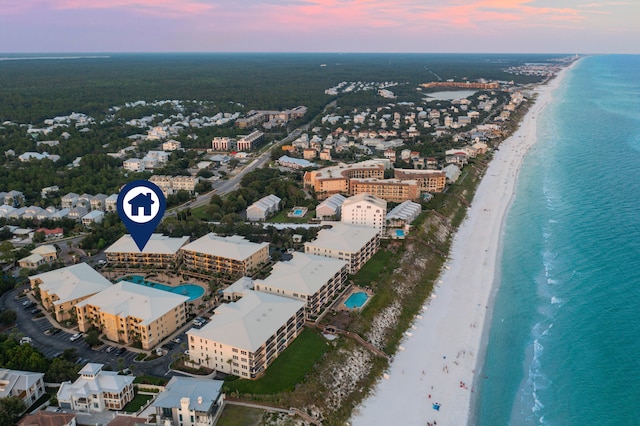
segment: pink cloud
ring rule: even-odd
[[[169,17],[180,17],[205,13],[213,9],[213,5],[204,3],[197,0],[24,0],[20,1],[6,0],[0,0],[0,14],[10,14],[25,13],[30,11],[39,10],[65,11],[70,10],[104,10],[111,9],[132,11],[139,14]]]

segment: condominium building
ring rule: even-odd
[[[68,381],[62,383],[57,392],[58,405],[64,410],[70,410],[86,412],[101,412],[107,409],[114,410],[122,410],[126,404],[132,400],[134,396],[133,382],[136,377],[127,375],[120,375],[114,371],[102,371],[103,364],[93,363],[88,363],[77,373],[81,376],[72,383]]]
[[[87,331],[93,327],[97,327],[111,341],[128,344],[138,341],[143,349],[148,350],[159,344],[162,340],[173,333],[186,322],[186,314],[185,305],[190,297],[125,281],[121,281],[75,305],[79,329],[83,332]]]
[[[390,161],[385,159],[376,159],[350,164],[342,164],[312,171],[305,172],[304,177],[304,186],[307,188],[313,188],[316,194],[320,198],[325,198],[331,195],[339,193],[349,194],[349,180],[356,178],[372,178],[383,179],[385,170],[391,167]]]
[[[372,227],[382,232],[385,226],[385,221],[387,210],[387,201],[366,193],[362,193],[348,198],[343,202],[341,210],[341,222],[356,225]]]
[[[254,272],[262,265],[269,261],[269,243],[253,243],[240,236],[221,237],[210,233],[186,245],[180,249],[183,257],[183,263],[187,268],[204,270],[209,273],[226,273],[232,275],[249,275]]]
[[[166,268],[172,265],[176,265],[178,260],[179,249],[189,241],[189,236],[179,237],[170,237],[159,234],[152,234],[149,240],[141,252],[130,234],[126,234],[105,250],[107,261],[114,264],[123,264],[127,266],[150,266],[156,268]]]
[[[422,208],[420,204],[410,201],[406,201],[393,208],[386,216],[386,223],[387,229],[392,228],[407,230],[409,225],[420,215]]]
[[[199,180],[199,177],[187,176],[176,176],[158,175],[154,175],[149,178],[149,181],[157,185],[162,191],[165,196],[171,195],[181,190],[191,193],[195,192],[195,187]]]
[[[378,179],[372,178],[368,179],[360,178],[350,179],[350,194],[354,195],[367,193],[390,202],[401,202],[409,200],[417,200],[420,194],[420,190],[417,181],[413,180],[387,179]]]
[[[259,131],[254,131],[248,135],[240,138],[237,142],[237,149],[240,151],[249,151],[255,149],[264,139],[264,133]]]
[[[401,169],[400,169],[394,169],[394,178],[402,180],[414,180],[418,183],[420,191],[425,192],[431,192],[435,193],[442,192],[446,186],[446,174],[444,171],[436,170]]]
[[[231,138],[227,137],[214,137],[212,141],[212,149],[216,151],[229,151],[237,149],[237,143],[236,139]]]
[[[221,413],[224,400],[224,394],[222,390],[223,381],[200,378],[173,376],[151,404],[156,410],[156,424],[172,424],[184,426],[210,426],[216,424],[217,419]]]
[[[194,364],[204,366],[225,373],[251,379],[259,377],[266,369],[302,331],[304,323],[304,302],[276,295],[252,291],[247,291],[243,297],[235,302],[219,305],[209,323],[200,329],[193,328],[188,331],[189,357]]]
[[[40,299],[44,309],[51,311],[57,321],[60,322],[71,318],[75,306],[82,301],[112,286],[111,282],[85,263],[81,263],[36,275],[29,278],[32,290],[39,293]]]
[[[263,280],[254,280],[254,290],[288,297],[300,300],[305,303],[305,315],[307,319],[318,316],[332,302],[334,297],[338,294],[346,280],[348,274],[346,261],[296,252],[290,260],[278,262],[274,265],[269,276]]]
[[[337,259],[346,261],[348,272],[354,274],[376,253],[379,248],[380,242],[380,233],[376,228],[349,224],[338,222],[325,222],[332,227],[320,230],[315,240],[304,244],[305,249],[305,253]]]
[[[320,220],[335,219],[340,218],[341,214],[341,206],[347,198],[340,194],[334,194],[326,199],[316,206],[316,210],[315,217]]]
[[[276,212],[280,210],[280,203],[281,199],[273,194],[264,197],[247,207],[246,212],[247,220],[252,221],[262,221],[266,220],[269,216]]]

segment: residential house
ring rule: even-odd
[[[457,165],[453,164],[449,164],[449,165],[442,169],[446,173],[447,183],[454,183],[457,181],[461,174],[461,170],[460,169]]]
[[[112,286],[112,283],[85,263],[78,264],[47,272],[29,277],[31,289],[38,294],[44,309],[51,311],[56,320],[60,322],[71,318],[76,304],[101,291]]]
[[[105,211],[106,205],[106,200],[108,196],[100,193],[100,194],[95,195],[90,201],[90,206],[92,210],[96,210]]]
[[[81,221],[82,218],[86,215],[87,215],[88,211],[85,207],[76,206],[69,211],[68,216],[68,217],[73,219],[77,221]]]
[[[139,342],[143,350],[148,350],[159,344],[164,339],[179,329],[186,321],[186,303],[190,297],[125,281],[121,281],[78,303],[75,307],[79,330],[85,332],[95,326],[99,328],[108,340],[128,344]]]
[[[30,414],[28,414],[17,423],[17,426],[77,426],[76,414],[72,413],[66,413],[40,410]]]
[[[64,208],[72,209],[77,206],[79,198],[79,195],[75,193],[72,192],[65,195],[61,198],[61,207]]]
[[[315,217],[321,220],[335,220],[341,217],[341,206],[347,198],[340,194],[334,194],[320,203],[316,206],[316,210]]]
[[[135,172],[140,172],[144,170],[144,163],[142,159],[135,158],[131,158],[126,160],[123,162],[123,168],[128,171]]]
[[[103,211],[97,210],[92,210],[84,216],[83,216],[81,220],[83,225],[87,227],[95,223],[100,223],[103,221],[105,213]]]
[[[398,205],[386,214],[386,226],[388,231],[392,238],[399,236],[392,231],[399,229],[406,231],[409,231],[409,225],[420,215],[422,208],[420,204],[411,201],[407,201]]]
[[[152,407],[156,408],[156,424],[169,424],[185,426],[205,426],[214,425],[222,411],[224,396],[222,390],[223,380],[174,376],[169,381],[163,390],[158,394],[153,402]]]
[[[41,265],[48,263],[54,262],[57,258],[57,252],[56,248],[52,245],[47,244],[47,245],[38,246],[32,250],[30,255],[26,257],[19,260],[18,265],[23,268],[34,269]]]
[[[133,382],[136,377],[128,375],[120,375],[114,371],[103,371],[103,364],[93,363],[88,363],[78,372],[80,376],[75,382],[66,381],[62,383],[57,392],[58,405],[64,410],[71,410],[85,412],[101,412],[105,410],[122,410],[126,404],[132,400],[134,396]]]
[[[5,192],[4,200],[4,204],[7,205],[11,206],[16,207],[20,205],[24,202],[25,199],[23,193],[19,191],[15,190],[12,190],[6,193]]]
[[[290,298],[248,290],[242,298],[235,302],[223,304],[216,308],[210,322],[200,329],[193,328],[187,331],[190,361],[195,365],[203,366],[225,373],[249,379],[260,377],[267,368],[303,330],[304,322],[304,302]]]
[[[45,394],[45,388],[43,379],[44,373],[5,369],[3,367],[0,371],[0,398],[16,397],[22,400],[25,404],[27,408],[32,406],[39,398]]]
[[[252,221],[262,221],[266,220],[269,216],[276,212],[280,209],[280,204],[281,199],[273,194],[264,197],[247,207],[246,212],[247,220]]]

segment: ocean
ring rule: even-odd
[[[475,410],[475,424],[482,425],[640,425],[640,56],[587,56],[568,72],[547,108],[537,117],[538,139],[527,155],[517,185],[516,195],[506,218],[502,248],[500,285],[496,297],[487,351],[478,389],[479,395]]]

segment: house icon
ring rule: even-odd
[[[139,216],[139,211],[142,207],[144,216],[151,216],[151,206],[156,203],[151,199],[152,193],[145,194],[140,193],[127,202],[131,205],[131,216]]]

